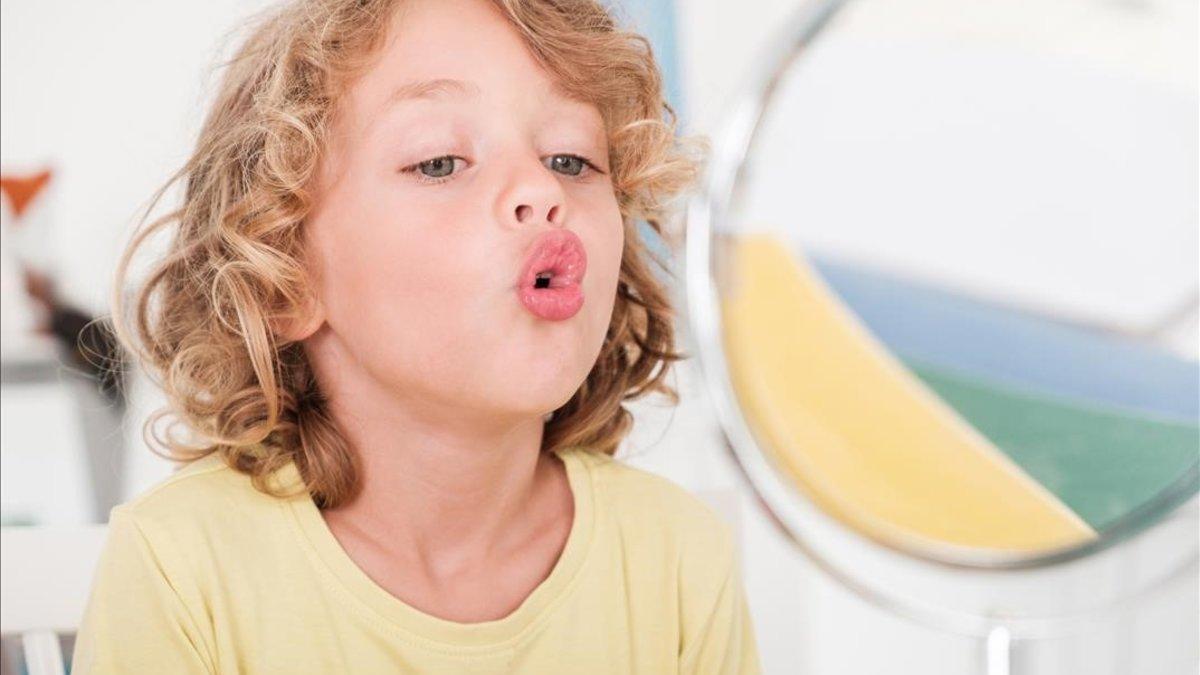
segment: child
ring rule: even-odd
[[[596,0],[299,0],[268,16],[234,60],[188,164],[183,207],[138,234],[120,265],[118,280],[146,235],[175,222],[179,232],[138,298],[133,327],[117,329],[161,383],[191,439],[159,438],[175,459],[191,460],[172,476],[111,512],[109,535],[76,644],[75,673],[757,673],[758,658],[731,531],[713,511],[674,483],[612,459],[632,420],[621,401],[656,390],[678,398],[661,380],[675,359],[669,297],[648,267],[635,219],[660,227],[667,201],[693,182],[698,163],[683,152],[647,41],[617,28]]]

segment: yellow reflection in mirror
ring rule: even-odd
[[[985,548],[1006,553],[1037,552],[1077,544],[1098,536],[1086,522],[1026,473],[906,369],[819,278],[809,263],[773,234],[753,233],[724,239],[722,285],[723,337],[730,376],[739,404],[763,450],[823,509],[872,537],[903,546]]]

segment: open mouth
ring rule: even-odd
[[[574,281],[574,275],[565,274],[556,269],[548,269],[538,273],[534,278],[531,286],[535,289],[557,289],[577,282]]]
[[[566,229],[549,231],[542,235],[534,246],[525,263],[517,285],[521,288],[544,289],[554,289],[580,283],[586,271],[587,262],[584,248],[577,235]]]
[[[578,312],[584,302],[582,282],[587,266],[586,252],[577,235],[567,229],[547,231],[538,240],[526,260],[517,288],[520,301],[531,312],[542,319],[559,320],[569,318]]]

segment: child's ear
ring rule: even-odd
[[[323,305],[319,299],[312,298],[308,307],[300,309],[293,315],[273,320],[271,326],[275,333],[286,340],[298,342],[302,341],[318,330],[325,321],[325,314]]]

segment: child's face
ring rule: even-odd
[[[540,68],[517,33],[488,0],[405,0],[393,22],[379,61],[348,91],[323,170],[315,210],[305,225],[306,249],[321,305],[318,319],[302,330],[320,377],[339,379],[354,371],[371,379],[369,388],[379,387],[431,410],[441,407],[462,415],[539,416],[565,403],[583,381],[599,354],[613,310],[623,243],[623,224],[610,179],[607,140],[601,115],[595,107],[552,94],[552,78]],[[536,238],[554,229],[567,229],[580,237],[586,254],[582,309],[566,320],[540,319],[518,300],[518,276]],[[448,89],[426,98],[388,100],[401,84],[442,78],[463,81],[478,92],[472,95]],[[605,173],[596,172],[558,154],[585,157]],[[428,163],[447,154],[459,159]]]

